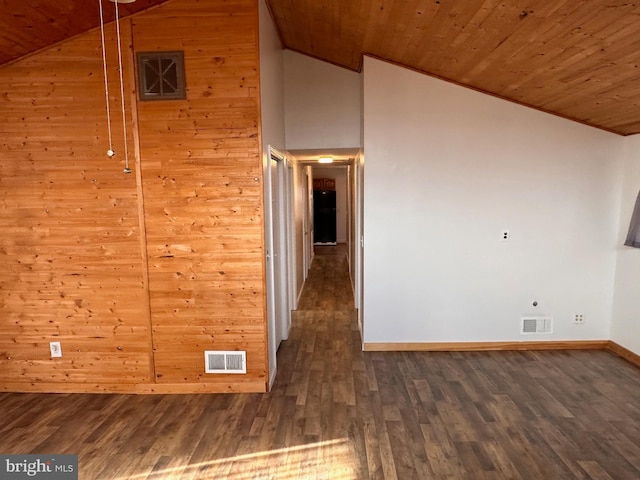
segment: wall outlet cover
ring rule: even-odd
[[[61,346],[60,342],[50,342],[50,347],[51,357],[54,358],[62,357],[62,353]]]

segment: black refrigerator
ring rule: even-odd
[[[313,194],[314,202],[314,244],[336,244],[336,194],[335,190],[314,190]]]

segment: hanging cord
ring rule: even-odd
[[[129,174],[132,172],[129,166],[129,162],[127,140],[126,115],[124,94],[123,71],[122,62],[121,39],[119,17],[118,0],[113,3],[115,3],[116,29],[117,35],[118,54],[119,66],[120,88],[122,112],[123,131],[125,156],[125,167],[122,173]]]
[[[113,149],[112,138],[111,121],[109,97],[108,81],[107,76],[107,65],[105,43],[104,21],[102,0],[99,0],[100,14],[100,22],[102,46],[103,68],[105,88],[106,111],[107,115],[107,124],[109,144],[109,148],[106,154],[110,157],[114,157],[115,153]]]

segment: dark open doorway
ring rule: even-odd
[[[323,190],[314,190],[313,194],[314,202],[314,245],[335,245],[337,241],[336,190]]]

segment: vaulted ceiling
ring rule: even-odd
[[[640,2],[612,0],[267,0],[285,47],[357,71],[361,68],[363,53],[546,111],[622,134],[640,133]]]
[[[361,70],[363,55],[369,55],[529,106],[621,134],[640,133],[640,2],[615,0],[266,0],[285,47],[355,71]],[[99,26],[98,0],[0,0],[0,65]],[[120,15],[126,16],[162,3],[168,0],[138,0],[134,3],[120,5]],[[113,3],[103,0],[106,21],[113,20]]]
[[[66,39],[100,26],[100,13],[99,0],[0,0],[0,65],[19,58]],[[124,17],[163,3],[168,0],[138,0],[133,3],[118,5],[120,17]],[[109,22],[115,20],[115,4],[108,0],[101,0],[103,5],[104,21]]]

